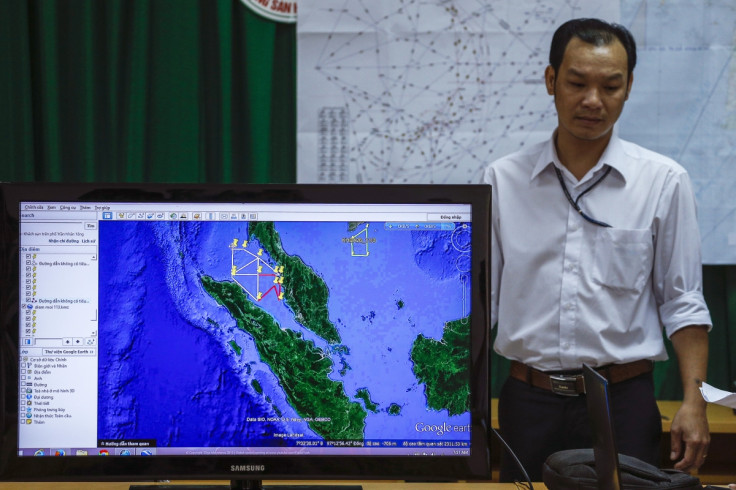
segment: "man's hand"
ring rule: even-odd
[[[708,352],[708,343],[707,326],[688,326],[677,331],[670,337],[679,363],[684,395],[683,403],[675,415],[671,427],[671,461],[677,461],[674,467],[679,470],[686,471],[697,470],[705,461],[710,441],[709,429],[706,414],[706,403],[701,394],[699,388],[706,376]]]
[[[671,427],[671,450],[670,459],[677,462],[674,466],[675,470],[690,471],[697,470],[705,462],[710,441],[709,429],[704,407],[698,406],[694,407],[683,404],[675,415]]]

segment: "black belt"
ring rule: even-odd
[[[516,361],[511,361],[510,376],[533,386],[550,391],[560,395],[575,396],[586,393],[582,372],[577,372],[557,374],[544,372]],[[640,360],[622,364],[612,364],[595,369],[611,383],[618,383],[652,371],[653,367],[653,362],[649,360]]]

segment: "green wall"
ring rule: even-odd
[[[5,97],[0,115],[0,152],[4,157],[0,180],[25,181],[185,182],[291,182],[295,181],[296,125],[295,25],[273,23],[251,12],[238,0],[5,0],[0,3],[0,91]]]

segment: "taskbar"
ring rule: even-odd
[[[21,457],[32,457],[47,456],[56,457],[115,456],[123,457],[136,456],[146,457],[155,456],[216,456],[301,455],[400,456],[470,456],[470,442],[459,440],[448,441],[388,440],[366,441],[308,441],[293,441],[300,443],[293,446],[265,447],[158,447],[154,444],[147,444],[142,442],[124,441],[120,444],[112,441],[107,441],[96,447],[50,447],[20,448],[17,455]]]

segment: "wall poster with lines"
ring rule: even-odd
[[[693,0],[416,0],[388,1],[300,0],[297,27],[298,59],[298,183],[479,183],[486,164],[508,153],[547,138],[557,123],[552,98],[547,95],[543,80],[552,33],[560,23],[575,17],[597,17],[624,24],[637,39],[639,60],[635,72],[633,89],[617,128],[621,137],[673,158],[688,169],[696,190],[705,264],[736,263],[736,6],[732,0],[697,1]]]

